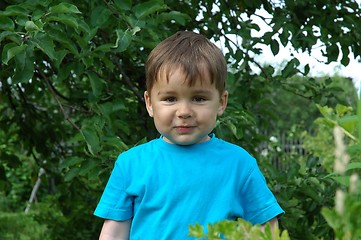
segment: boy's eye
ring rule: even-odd
[[[174,97],[167,97],[163,99],[163,101],[168,102],[175,102],[176,100],[176,98]]]
[[[207,100],[203,97],[197,96],[198,97],[194,97],[193,100],[196,102],[202,102]]]

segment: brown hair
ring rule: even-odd
[[[186,78],[190,86],[194,85],[199,79],[202,80],[201,75],[204,70],[208,71],[212,85],[214,82],[216,89],[222,94],[225,90],[225,84],[227,76],[227,66],[223,55],[220,49],[214,44],[208,40],[205,36],[192,32],[184,31],[180,31],[164,40],[153,49],[149,56],[145,66],[146,70],[146,81],[147,91],[150,92],[161,71],[165,71],[167,78],[167,80],[173,67],[181,67],[186,74]]]

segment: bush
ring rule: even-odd
[[[21,212],[19,213],[6,213],[2,212],[0,215],[0,235],[2,240],[37,240],[41,239],[44,240],[51,239],[47,233],[47,227],[45,224],[41,224],[35,220],[33,214],[26,214]]]

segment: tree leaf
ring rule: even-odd
[[[88,72],[88,76],[90,81],[91,86],[93,95],[97,98],[99,98],[101,96],[103,88],[104,88],[104,80],[100,79],[96,73],[92,72]]]
[[[351,164],[350,162],[347,166],[347,170],[361,169],[361,162],[352,162]]]
[[[309,64],[306,64],[304,68],[304,74],[305,76],[308,75],[309,71],[310,73],[310,68]]]
[[[162,20],[163,21],[168,21],[173,20],[179,24],[183,26],[185,26],[187,22],[191,20],[191,19],[187,14],[176,11],[172,11],[170,12],[166,12],[159,15],[159,16]]]
[[[49,37],[55,41],[60,43],[66,48],[73,54],[77,56],[79,54],[78,51],[76,44],[70,39],[68,35],[59,29],[53,28],[47,28],[46,31]]]
[[[283,46],[286,47],[287,43],[288,45],[289,40],[289,38],[288,40],[290,34],[289,33],[287,30],[288,29],[283,29],[282,33],[279,36],[280,41]]]
[[[27,47],[29,45],[25,44],[18,46],[17,44],[13,43],[8,43],[10,44],[6,44],[4,47],[2,55],[2,61],[4,64],[8,64],[9,61],[18,54],[19,54],[24,51]]]
[[[166,9],[167,7],[168,6],[164,4],[164,1],[156,0],[153,0],[138,4],[133,8],[136,18],[141,19],[148,16],[153,13],[157,11]]]
[[[349,56],[349,51],[350,53],[348,46],[347,47],[343,47],[342,50],[342,55],[341,64],[345,66],[347,66],[348,65],[350,61]]]
[[[327,208],[323,208],[321,211],[322,214],[327,222],[333,229],[337,229],[340,225],[340,220],[343,218],[340,218],[336,212],[332,209],[332,210]]]
[[[276,56],[279,52],[279,44],[277,40],[273,39],[271,41],[270,47],[271,45],[271,50],[274,56]]]
[[[80,164],[82,162],[86,160],[84,158],[76,157],[78,156],[74,156],[72,157],[67,158],[63,161],[62,161],[59,167],[61,168],[59,169],[62,169],[76,165]]]
[[[1,16],[0,14],[0,29],[2,30],[6,30],[10,31],[14,30],[15,26],[15,25],[11,18],[10,18],[6,16]]]
[[[101,148],[100,145],[100,141],[98,136],[94,129],[93,129],[89,127],[84,127],[81,129],[81,133],[84,138],[85,142],[86,141],[89,152],[93,155],[94,155],[99,152]]]
[[[107,8],[101,5],[99,6],[98,6],[94,9],[93,10],[90,19],[90,24],[99,28],[105,23],[108,21],[111,14],[111,11]]]
[[[115,0],[114,3],[117,8],[121,10],[130,10],[132,5],[132,0]]]
[[[32,40],[38,48],[44,52],[49,58],[53,60],[57,60],[55,52],[55,46],[52,39],[47,35],[49,34],[41,33],[40,32],[36,34]]]
[[[87,173],[93,169],[98,166],[98,163],[95,161],[91,159],[87,159],[89,160],[84,161],[80,168],[79,173],[80,176],[83,176],[87,174]]]
[[[28,81],[33,77],[34,71],[34,63],[33,46],[29,45],[28,45],[26,49],[27,50],[20,53],[15,56],[15,73],[13,77],[12,75],[12,83],[15,84]]]
[[[350,184],[350,177],[348,176],[334,176],[333,179],[336,180],[336,181],[344,186],[348,187]]]
[[[75,177],[79,174],[80,169],[78,168],[73,168],[69,170],[70,171],[66,173],[64,177],[64,181],[67,182],[71,181]]]
[[[68,13],[81,14],[81,13],[77,7],[75,5],[68,3],[63,2],[55,6],[51,7],[50,6],[49,13]]]
[[[4,39],[5,39],[10,36],[16,36],[16,34],[14,32],[10,31],[2,31],[0,34],[0,42]]]
[[[334,43],[330,45],[326,48],[327,50],[327,54],[328,62],[337,61],[337,60],[339,56],[339,48],[336,43]]]
[[[58,16],[51,16],[46,19],[48,21],[52,21],[64,23],[64,24],[74,28],[77,29],[79,28],[79,25],[77,19],[71,16],[63,14],[59,14]]]
[[[130,45],[131,41],[133,35],[132,34],[129,30],[124,31],[120,29],[118,29],[116,30],[117,38],[115,45],[113,47],[117,52],[121,52],[125,51],[128,47]]]
[[[9,16],[15,16],[19,15],[23,16],[27,16],[28,12],[29,11],[25,8],[21,6],[17,5],[11,5],[7,7],[6,7],[5,11],[1,13],[4,15]]]
[[[29,32],[34,32],[42,30],[32,21],[27,21],[25,24],[25,30]]]
[[[298,72],[297,67],[298,67],[300,63],[298,59],[296,58],[292,58],[294,59],[290,60],[282,71],[282,76],[286,78],[290,77],[294,75]]]

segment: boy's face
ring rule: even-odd
[[[165,73],[159,75],[158,79],[154,84],[150,92],[145,91],[144,95],[148,112],[150,116],[154,118],[155,125],[159,133],[163,135],[164,140],[170,143],[182,145],[188,145],[202,142],[209,139],[208,135],[214,128],[217,116],[220,116],[224,111],[226,107],[228,98],[228,92],[226,91],[220,95],[214,84],[212,84],[208,74],[204,74],[202,81],[197,81],[194,86],[189,86],[184,73],[180,67],[169,75],[168,83]]]

